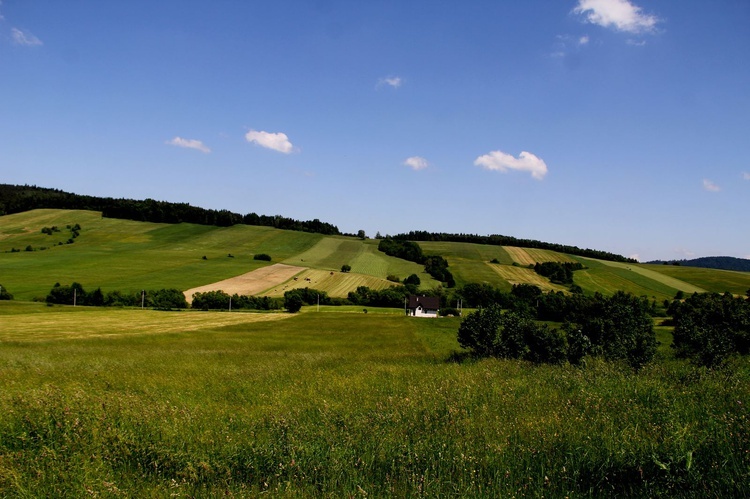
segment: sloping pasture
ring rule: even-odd
[[[7,287],[18,300],[45,296],[55,283],[68,284],[79,281],[88,291],[101,286],[103,291],[119,290],[131,293],[143,289],[166,288],[187,289],[239,275],[269,264],[251,258],[258,253],[267,253],[277,262],[314,246],[324,236],[301,232],[283,231],[265,227],[236,226],[223,228],[190,224],[159,224],[102,218],[98,212],[62,210],[35,210],[28,212],[0,217],[0,266],[3,270],[1,284]],[[71,244],[50,247],[42,252],[38,249],[58,237],[41,234],[41,228],[56,225],[65,233],[65,226],[78,223],[81,227],[80,236]],[[13,247],[22,249],[31,244],[35,251],[7,252]]]
[[[599,260],[599,262],[610,267],[615,267],[628,270],[636,273],[674,289],[680,290],[686,293],[701,293],[707,291],[702,288],[681,280],[642,266],[637,264]],[[593,259],[582,259],[590,262]]]
[[[489,262],[495,259],[504,264],[510,265],[513,261],[509,254],[504,248],[499,246],[470,243],[444,242],[418,242],[425,254],[431,254],[443,256],[449,262],[449,269],[453,275],[458,286],[473,282],[484,283],[509,291],[511,286],[497,274]]]
[[[727,291],[734,294],[744,296],[750,289],[750,272],[742,272],[679,266],[665,265],[644,265],[643,268],[674,278],[711,292],[723,293]]]
[[[322,239],[314,246],[308,250],[284,261],[288,264],[334,271],[339,271],[343,265],[351,265],[351,273],[367,275],[382,279],[392,274],[402,280],[412,274],[418,275],[424,287],[431,287],[438,284],[432,277],[425,273],[422,265],[386,255],[377,249],[378,242],[374,240],[361,241],[357,239],[338,237],[327,237]]]
[[[625,291],[637,296],[645,296],[659,300],[670,299],[675,295],[677,289],[663,282],[637,272],[633,271],[634,265],[620,267],[609,265],[602,261],[580,257],[580,261],[588,268],[574,272],[574,283],[590,293],[599,292],[608,296],[618,291]]]

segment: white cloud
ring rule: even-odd
[[[522,151],[518,158],[501,151],[493,151],[485,155],[479,157],[475,160],[474,164],[488,170],[495,170],[505,172],[512,170],[526,171],[531,173],[532,177],[538,180],[542,180],[547,173],[548,169],[544,161],[533,154],[525,151]]]
[[[711,192],[718,192],[721,190],[719,186],[710,180],[706,179],[703,179],[702,183],[705,190]]]
[[[420,170],[425,169],[429,166],[429,162],[425,158],[417,156],[413,156],[406,159],[403,164],[411,168],[416,171],[416,170]]]
[[[750,180],[750,173],[746,172],[743,172],[742,176],[744,180]]]
[[[380,78],[377,86],[380,87],[384,85],[390,86],[394,88],[399,88],[403,83],[402,77],[393,76],[391,77]]]
[[[636,253],[629,256],[629,258],[633,259],[637,261],[640,261],[640,255]]]
[[[578,45],[583,46],[583,45],[587,45],[590,41],[590,40],[589,36],[585,35],[583,36],[581,36],[578,40]]]
[[[287,135],[283,133],[273,133],[251,130],[244,136],[248,142],[254,143],[262,147],[274,150],[288,155],[294,151],[294,147],[289,140]]]
[[[32,34],[28,32],[24,32],[19,29],[15,28],[11,28],[11,35],[14,43],[18,45],[29,46],[40,46],[44,43],[38,38]]]
[[[607,28],[613,28],[619,31],[631,33],[646,33],[655,31],[657,24],[661,21],[656,16],[643,13],[641,8],[633,4],[628,0],[578,0],[577,6],[573,9],[573,13],[583,15],[587,22]]]
[[[204,153],[209,153],[212,151],[208,147],[203,144],[202,141],[193,139],[186,139],[179,137],[175,137],[171,140],[166,142],[167,144],[179,147],[193,149],[200,151]]]

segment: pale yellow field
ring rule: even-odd
[[[503,247],[514,261],[519,264],[524,266],[547,262],[575,262],[575,260],[563,254],[548,250],[543,249],[503,246]]]
[[[245,274],[188,290],[184,292],[188,303],[191,303],[193,295],[198,292],[218,291],[220,290],[231,295],[236,294],[249,296],[260,294],[271,287],[275,287],[291,279],[301,272],[307,270],[303,267],[299,267],[283,264],[276,264],[254,270]]]
[[[110,337],[187,332],[240,324],[282,320],[293,316],[284,313],[208,312],[191,311],[171,312],[131,309],[122,310],[85,307],[56,307],[52,309],[43,309],[38,313],[7,315],[2,316],[3,326],[0,330],[0,343],[10,341],[31,342],[57,340],[70,340],[94,337]]]
[[[490,267],[504,279],[513,285],[520,284],[529,284],[537,286],[544,291],[565,291],[568,289],[563,286],[552,284],[549,280],[538,274],[534,270],[526,268],[504,265],[490,264]]]
[[[266,290],[261,294],[274,297],[281,296],[287,291],[294,289],[311,288],[326,292],[330,297],[346,297],[350,291],[355,291],[358,286],[365,286],[377,290],[384,289],[395,285],[395,283],[369,275],[312,269],[307,269],[295,276],[296,280],[292,279],[274,287]]]

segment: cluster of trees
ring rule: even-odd
[[[458,333],[459,344],[468,349],[476,356],[524,359],[534,362],[560,363],[566,361],[577,364],[587,356],[600,356],[611,361],[622,361],[637,369],[652,360],[656,352],[657,343],[647,300],[622,292],[609,297],[597,295],[579,303],[581,309],[571,310],[560,331],[538,323],[528,309],[518,308],[505,311],[496,303],[469,315],[461,323]]]
[[[70,285],[63,285],[56,283],[47,296],[45,300],[48,304],[91,306],[142,306],[164,310],[179,309],[184,309],[188,307],[184,294],[179,290],[175,289],[144,290],[136,292],[126,293],[117,290],[105,293],[99,288],[87,293],[80,283],[75,282]]]
[[[13,295],[10,293],[8,291],[4,286],[0,285],[0,300],[13,300]]]
[[[399,240],[388,237],[379,240],[378,250],[384,252],[385,254],[424,265],[427,273],[440,282],[445,283],[447,287],[451,288],[455,286],[455,281],[451,273],[448,269],[448,262],[441,256],[436,255],[430,256],[425,256],[420,246],[416,242],[405,240]]]
[[[198,292],[193,295],[192,300],[191,308],[201,310],[226,310],[230,308],[230,303],[232,309],[263,310],[277,310],[281,308],[281,300],[264,296],[251,296],[235,294],[231,295],[221,290],[216,291]]]
[[[533,270],[538,274],[548,278],[553,283],[567,285],[573,284],[573,272],[584,268],[583,264],[576,262],[545,262],[541,263],[536,263]]]
[[[545,249],[575,255],[620,262],[638,263],[634,259],[608,252],[590,249],[582,249],[576,246],[571,246],[526,239],[521,239],[510,236],[498,235],[492,235],[484,236],[472,234],[433,233],[425,231],[411,231],[407,233],[388,237],[400,241],[432,241],[463,242],[503,246],[510,246]]]
[[[746,298],[735,297],[728,293],[722,295],[715,293],[694,294],[683,301],[674,300],[668,309],[674,320],[673,347],[677,356],[690,359],[697,364],[708,367],[718,367],[724,365],[732,354],[747,355],[750,351],[750,289]]]
[[[23,186],[0,184],[0,215],[16,213],[40,208],[73,209],[100,211],[104,217],[160,223],[179,223],[183,222],[224,227],[239,224],[274,227],[282,229],[318,233],[326,235],[340,235],[337,226],[315,219],[310,221],[301,221],[277,215],[273,216],[261,215],[253,213],[243,215],[224,210],[214,210],[191,206],[187,203],[173,203],[149,199],[141,200],[106,198],[69,193],[59,190],[27,185]]]
[[[750,272],[750,259],[722,256],[714,256],[712,257],[703,257],[687,260],[686,259],[665,261],[661,260],[655,260],[646,263],[669,265],[695,267]]]

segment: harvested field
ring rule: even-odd
[[[365,286],[375,290],[379,290],[396,285],[392,282],[368,275],[353,273],[344,273],[333,271],[313,269],[304,269],[303,273],[296,275],[297,279],[281,283],[272,288],[267,288],[264,294],[273,297],[283,296],[284,292],[294,289],[311,288],[326,292],[330,297],[346,297],[350,291],[354,291],[361,286]]]
[[[515,262],[521,265],[534,265],[535,263],[554,262],[575,262],[576,260],[563,254],[554,251],[542,249],[504,246],[503,247],[514,261]]]
[[[533,270],[526,268],[504,265],[491,264],[492,269],[496,272],[511,285],[522,284],[531,284],[537,286],[544,291],[567,291],[566,287],[554,284],[552,284],[549,280],[538,274]]]
[[[245,274],[206,285],[190,289],[184,292],[188,302],[191,303],[193,294],[197,292],[217,291],[220,290],[231,295],[236,293],[240,295],[256,295],[270,288],[276,287],[293,278],[294,276],[307,269],[290,265],[282,264],[276,264],[255,270]]]

